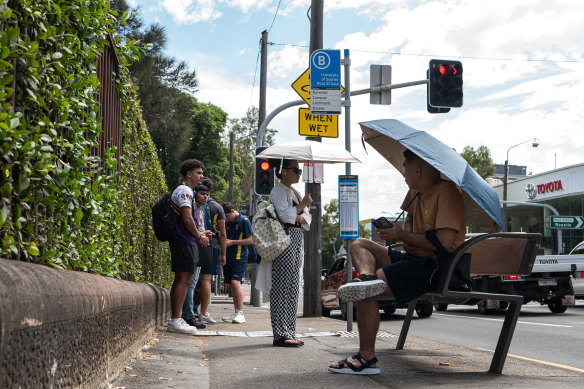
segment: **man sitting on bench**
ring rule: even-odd
[[[464,204],[460,191],[453,182],[441,179],[439,171],[409,150],[404,150],[404,174],[405,182],[410,188],[401,207],[408,212],[403,229],[396,223],[390,228],[378,229],[379,237],[388,242],[398,241],[403,242],[405,252],[398,251],[364,238],[359,238],[351,244],[350,249],[354,265],[360,275],[354,280],[340,287],[338,293],[342,301],[356,301],[360,345],[358,353],[339,362],[330,365],[329,370],[336,373],[370,375],[380,373],[375,356],[375,343],[380,321],[378,304],[373,297],[382,294],[395,297],[397,304],[404,304],[432,290],[435,285],[431,280],[436,269],[435,256],[438,250],[426,237],[426,234],[434,234],[445,249],[451,253],[464,242],[466,229]]]

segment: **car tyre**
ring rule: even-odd
[[[331,311],[331,310],[324,307],[324,306],[323,304],[321,309],[322,311],[322,316],[325,317],[330,317]]]
[[[567,310],[567,306],[563,306],[561,303],[561,300],[553,300],[548,303],[548,307],[552,313],[563,313]]]
[[[432,303],[420,303],[416,305],[415,309],[418,317],[421,318],[426,318],[431,316],[433,312],[433,308],[434,308]]]
[[[489,315],[494,314],[496,310],[494,309],[488,309],[485,301],[481,301],[481,302],[477,304],[477,308],[479,313],[483,315]]]
[[[447,311],[448,304],[439,302],[435,302],[437,303],[434,303],[434,308],[438,311],[442,312]]]

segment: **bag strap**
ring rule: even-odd
[[[425,238],[436,248],[437,254],[437,255],[442,256],[447,256],[451,255],[444,247],[436,235],[436,230],[428,230],[425,234]]]

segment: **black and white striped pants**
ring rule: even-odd
[[[287,338],[291,338],[295,336],[296,319],[298,306],[300,269],[302,265],[303,234],[301,230],[290,229],[290,233],[291,243],[285,251],[272,262],[272,287],[270,291],[270,311],[271,321],[274,339]]]

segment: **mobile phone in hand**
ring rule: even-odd
[[[376,219],[373,222],[374,227],[378,229],[384,229],[393,227],[393,224],[385,217],[380,217]]]

